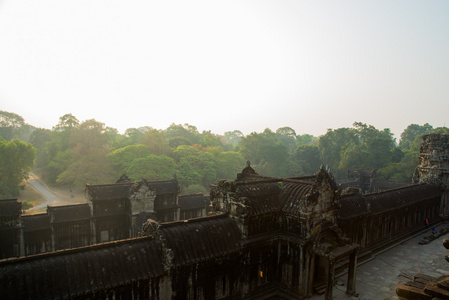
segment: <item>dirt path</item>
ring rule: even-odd
[[[29,174],[28,184],[34,188],[38,193],[40,193],[45,200],[45,202],[34,207],[29,210],[32,211],[40,211],[47,207],[47,205],[60,205],[80,203],[86,203],[85,199],[81,199],[80,192],[77,190],[70,193],[70,189],[69,191],[68,188],[66,194],[64,188],[51,188],[46,185],[38,176],[31,172]]]

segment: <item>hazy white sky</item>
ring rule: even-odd
[[[389,128],[398,136],[411,123],[430,123],[435,127],[448,125],[449,101],[449,1],[398,0],[394,1],[228,1],[94,1],[66,0],[44,1],[0,0],[0,109],[22,115],[28,124],[51,129],[65,113],[72,113],[81,121],[93,118],[124,133],[127,128],[144,126],[165,129],[172,123],[181,124],[188,123],[219,134],[237,129],[246,134],[287,126],[292,127],[299,134],[322,135],[329,128],[350,127],[354,121],[368,123],[380,129]]]

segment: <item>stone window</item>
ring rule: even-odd
[[[217,277],[215,284],[215,289],[216,297],[218,298],[229,295],[229,280],[227,276]]]
[[[109,240],[109,231],[107,230],[103,230],[105,231],[101,231],[100,236],[100,242],[108,242]]]
[[[258,286],[265,284],[268,282],[268,276],[267,272],[268,268],[266,264],[259,266],[258,273]]]

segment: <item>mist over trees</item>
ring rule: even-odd
[[[389,129],[378,129],[371,125],[356,121],[351,128],[329,129],[324,135],[317,137],[308,134],[298,135],[291,127],[281,127],[274,131],[268,128],[261,132],[253,132],[245,136],[240,130],[227,131],[221,136],[208,131],[199,132],[195,126],[188,124],[171,124],[168,128],[161,130],[150,127],[130,128],[123,134],[119,134],[117,130],[93,119],[81,122],[71,114],[61,116],[58,123],[50,130],[38,128],[26,124],[23,118],[13,113],[2,112],[0,127],[1,139],[3,147],[13,138],[21,139],[24,145],[29,141],[30,152],[23,153],[23,158],[16,158],[19,162],[26,161],[21,174],[28,172],[33,166],[35,154],[35,167],[48,184],[75,185],[83,188],[85,184],[107,184],[115,182],[123,173],[133,180],[167,180],[176,176],[184,193],[207,192],[210,185],[222,179],[234,179],[237,173],[241,171],[248,159],[259,173],[269,176],[288,177],[314,174],[322,164],[329,166],[333,174],[339,179],[344,179],[349,168],[364,168],[377,170],[377,177],[394,181],[411,182],[413,172],[418,163],[417,159],[422,135],[433,132],[442,133],[449,133],[448,127],[434,128],[428,123],[423,125],[411,124],[403,131],[399,145]],[[5,190],[7,175],[0,178],[1,190]],[[4,170],[13,167],[2,164],[2,172],[6,174]],[[1,151],[1,156],[6,158],[6,151]]]

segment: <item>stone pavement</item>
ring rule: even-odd
[[[357,270],[357,275],[356,290],[359,294],[358,297],[350,297],[345,294],[346,289],[347,273],[341,276],[336,278],[336,282],[340,282],[334,287],[333,294],[334,299],[339,300],[349,299],[372,300],[399,299],[396,295],[396,284],[411,281],[416,273],[420,273],[436,277],[443,275],[449,275],[449,264],[444,257],[448,250],[443,247],[443,238],[449,238],[449,234],[444,235],[426,245],[419,245],[418,243],[422,237],[427,236],[431,234],[431,229],[428,230],[410,239],[390,248],[383,252],[377,254],[370,260],[358,265]],[[324,294],[322,295],[313,295],[312,300],[324,299]],[[437,229],[448,226],[447,224],[441,224],[435,228]]]

